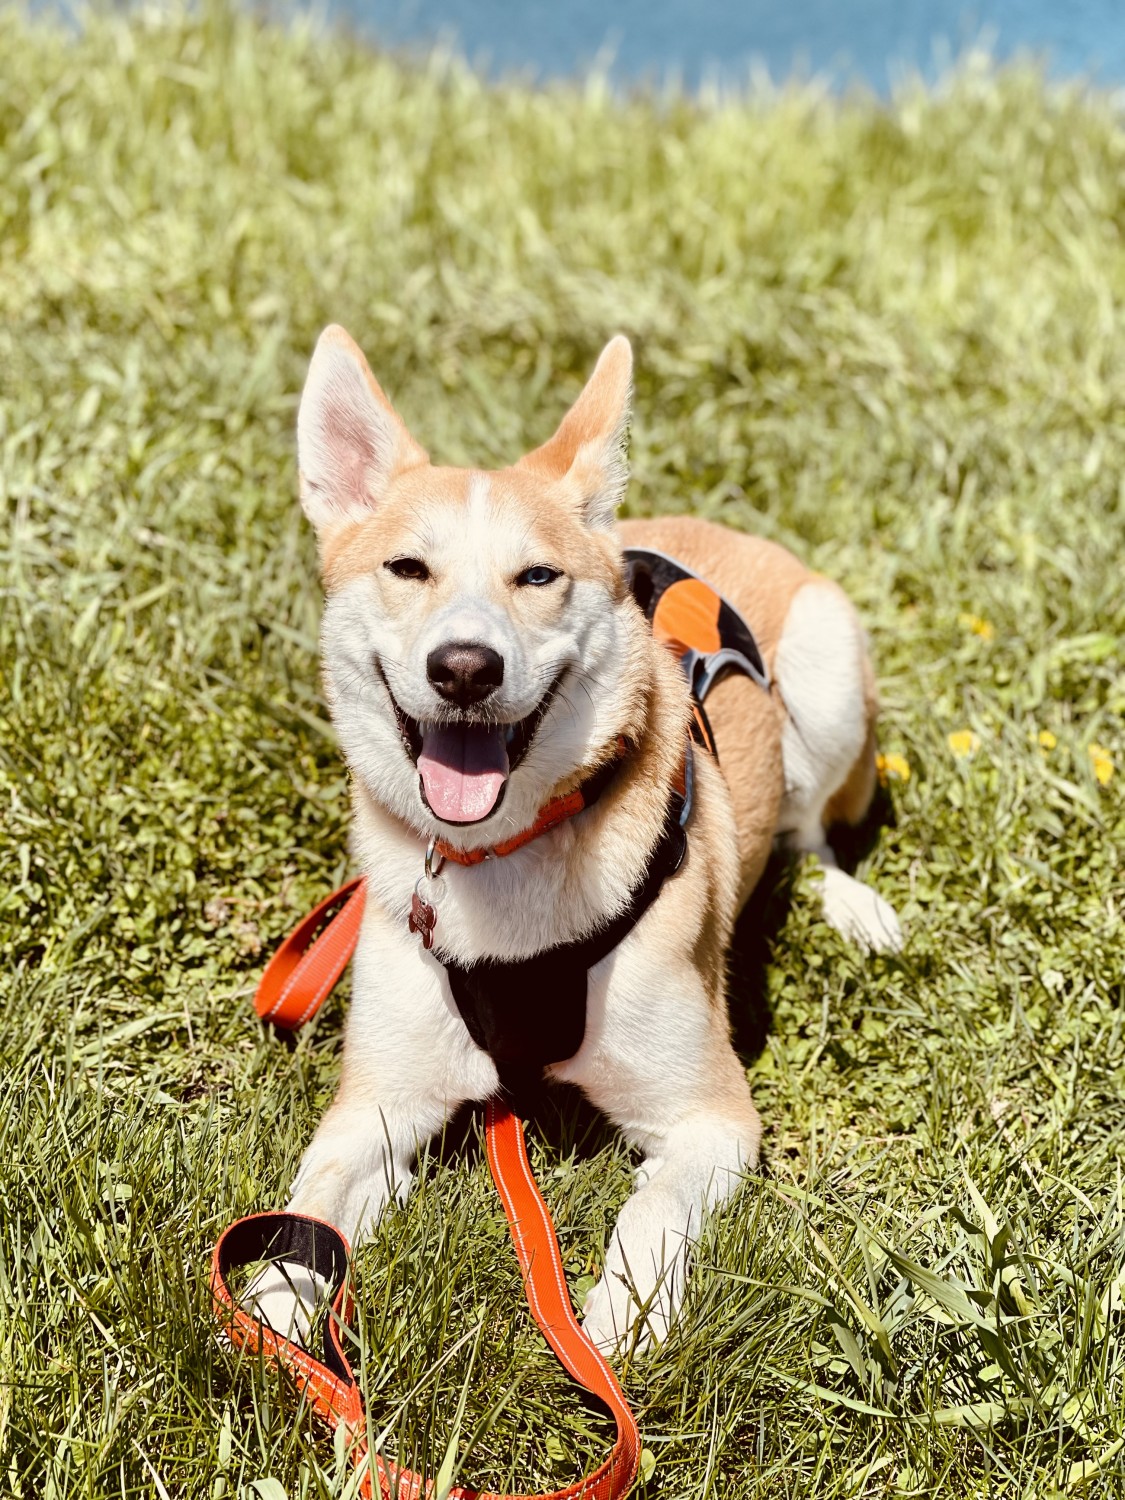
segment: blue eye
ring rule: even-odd
[[[518,586],[534,586],[539,587],[549,584],[561,576],[560,571],[545,565],[534,565],[518,575],[515,581]]]

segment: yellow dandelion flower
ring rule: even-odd
[[[1037,739],[1039,746],[1048,751],[1053,750],[1057,745],[1057,738],[1055,734],[1049,730],[1044,729],[1038,732]]]
[[[993,639],[995,633],[993,625],[988,621],[977,615],[970,613],[961,613],[959,617],[959,623],[962,627],[986,641]]]
[[[876,767],[880,782],[886,786],[890,780],[898,780],[905,783],[910,779],[911,771],[910,765],[904,756],[894,752],[888,753],[878,753],[876,757]]]
[[[980,746],[980,737],[970,729],[963,729],[949,733],[947,740],[950,749],[956,758],[961,759],[973,755]]]
[[[1095,778],[1101,786],[1107,786],[1113,776],[1115,768],[1111,753],[1104,747],[1092,742],[1087,748]]]

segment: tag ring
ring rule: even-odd
[[[430,838],[425,855],[425,874],[428,879],[433,880],[439,874],[445,863],[445,857],[437,851],[437,836]],[[438,863],[434,866],[434,858],[437,852]]]

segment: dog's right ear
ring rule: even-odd
[[[320,534],[339,525],[364,519],[378,504],[395,474],[428,461],[427,453],[413,439],[373,375],[362,352],[342,327],[333,324],[322,332],[313,354],[298,412],[298,457],[301,501],[307,516]]]

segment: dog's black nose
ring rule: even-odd
[[[469,708],[490,696],[503,681],[504,662],[501,655],[489,647],[473,643],[455,642],[436,648],[427,656],[427,671],[430,682],[441,697],[463,708]]]

